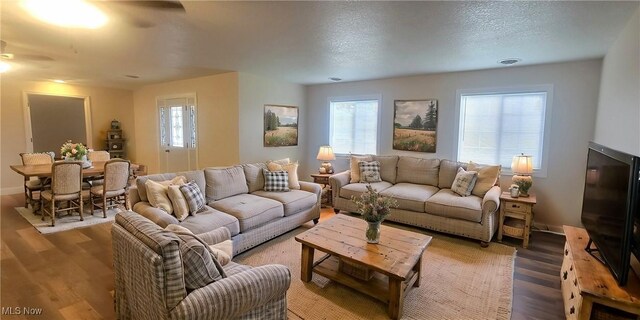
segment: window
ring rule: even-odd
[[[367,98],[363,99],[330,99],[330,144],[336,154],[347,154],[351,153],[360,154],[377,154],[378,142],[378,114],[380,98]]]
[[[552,90],[552,86],[539,86],[534,88],[516,89],[487,92],[474,92],[458,93],[459,101],[459,112],[458,161],[492,164],[500,164],[505,168],[510,168],[513,156],[521,153],[532,155],[534,170],[541,175],[546,175],[546,159],[545,144],[548,130],[546,128],[546,117],[549,112]]]

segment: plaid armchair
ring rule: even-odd
[[[232,262],[223,267],[227,277],[195,290],[189,292],[185,289],[183,268],[178,239],[176,235],[161,228],[151,221],[136,213],[130,211],[118,213],[112,229],[115,281],[115,306],[116,314],[119,319],[287,319],[286,292],[290,286],[291,277],[289,269],[281,265],[268,265],[253,268]],[[198,236],[211,245],[231,238],[227,228],[220,228]]]

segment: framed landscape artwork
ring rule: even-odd
[[[294,106],[264,105],[264,147],[273,147],[294,146],[298,146],[298,107]]]
[[[437,105],[437,100],[432,99],[426,100],[394,100],[394,121],[393,144],[393,149],[398,150],[421,152],[435,153],[437,140],[436,137],[438,112]]]

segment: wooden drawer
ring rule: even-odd
[[[505,211],[515,212],[522,213],[530,213],[531,211],[531,206],[529,205],[516,202],[509,201],[505,201]]]

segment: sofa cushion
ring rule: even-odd
[[[238,219],[241,233],[271,221],[276,218],[284,216],[283,205],[279,202],[271,199],[265,198],[250,194],[240,194],[230,197],[209,203],[210,206],[216,209],[232,215]]]
[[[191,171],[174,173],[156,174],[138,177],[136,180],[136,184],[138,188],[138,193],[141,201],[148,201],[145,187],[144,187],[147,180],[152,180],[158,182],[170,180],[178,176],[183,176],[186,178],[185,183],[188,181],[194,180],[203,191],[205,187],[205,183],[204,172],[201,170],[195,170]]]
[[[240,166],[231,166],[233,167],[215,168],[205,168],[204,172],[206,183],[205,193],[207,202],[223,199],[235,195],[248,193],[248,188],[246,179],[244,175],[244,169]]]
[[[462,162],[458,162],[447,160],[441,160],[440,165],[438,184],[438,187],[442,189],[444,188],[449,189],[452,185],[458,171],[458,168],[463,167],[466,171],[467,167],[467,164]]]
[[[392,186],[392,184],[383,180],[382,182],[370,183],[371,184],[359,183],[354,183],[348,184],[340,188],[339,195],[341,198],[351,199],[352,196],[359,197],[362,193],[366,192],[366,186],[371,185],[374,190],[380,192]]]
[[[267,171],[263,171],[265,183],[264,184],[264,191],[273,192],[286,192],[290,191],[289,184],[288,179],[289,181],[289,174],[285,171]]]
[[[151,205],[162,210],[163,210],[169,214],[173,214],[173,206],[170,199],[168,195],[168,184],[162,184],[158,182],[151,180],[146,180],[145,186],[147,193],[148,200]]]
[[[180,190],[181,186],[175,185],[169,185],[167,191],[167,193],[173,207],[173,213],[179,221],[183,221],[189,214],[189,206],[183,194]]]
[[[482,199],[476,196],[472,195],[466,197],[462,197],[456,194],[451,189],[442,189],[426,201],[425,206],[425,211],[430,214],[446,217],[471,221],[476,222],[480,222],[482,217]]]
[[[471,193],[479,197],[484,197],[487,192],[495,185],[498,180],[501,170],[501,165],[490,166],[486,165],[481,165],[471,162],[470,162],[468,166],[468,171],[474,171],[478,172],[477,180]]]
[[[438,184],[438,175],[440,160],[438,159],[428,159],[409,157],[403,156],[399,158],[397,168],[397,174],[396,183],[404,182],[428,185],[437,186]]]
[[[380,194],[386,196],[394,198],[397,202],[398,206],[397,208],[407,210],[419,212],[424,212],[426,200],[439,191],[437,187],[425,185],[406,183],[399,183],[387,189],[383,190]]]
[[[380,171],[381,179],[390,183],[395,184],[396,182],[397,169],[397,165],[399,157],[394,155],[390,156],[378,156],[374,155],[372,158],[380,163]]]
[[[296,162],[285,164],[279,164],[275,162],[268,162],[267,165],[268,170],[272,172],[279,171],[283,171],[287,172],[288,176],[288,187],[291,189],[300,189],[300,186],[297,172],[299,164]]]
[[[372,161],[372,156],[370,155],[351,155],[350,158],[350,183],[359,183],[360,181],[359,161]]]
[[[264,187],[264,181],[263,170],[267,170],[267,165],[264,163],[255,163],[253,164],[243,164],[242,167],[244,171],[245,177],[248,187],[249,191],[247,192],[252,193],[258,190],[262,190]]]
[[[289,216],[295,214],[312,207],[317,203],[317,195],[310,192],[299,190],[292,190],[289,192],[277,192],[257,191],[253,193],[255,195],[275,200],[283,204],[284,208],[284,216]]]
[[[380,174],[380,163],[377,161],[369,161],[371,162],[363,161],[358,162],[360,174],[360,182],[365,183],[381,182],[382,180]]]
[[[464,197],[471,195],[471,191],[472,191],[477,179],[477,171],[467,171],[460,167],[457,174],[451,187],[451,190],[457,194]]]
[[[152,221],[159,226],[163,228],[170,224],[175,224],[179,223],[176,217],[172,215],[161,209],[152,206],[149,202],[145,202],[141,201],[136,203],[133,207],[133,211],[148,219]]]
[[[222,227],[226,227],[230,232],[231,236],[237,235],[240,231],[238,219],[231,215],[212,208],[205,205],[205,210],[198,212],[197,214],[188,216],[180,225],[190,230],[195,234],[204,233]]]

